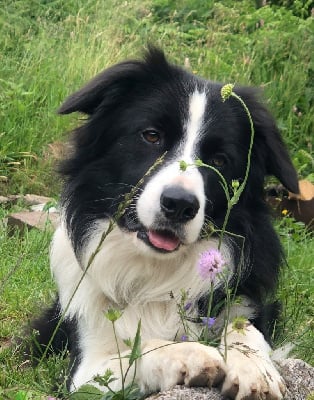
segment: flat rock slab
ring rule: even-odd
[[[284,400],[306,400],[310,394],[314,394],[314,368],[308,364],[301,360],[295,359],[287,359],[278,363],[278,367],[286,383],[287,391]],[[182,386],[177,386],[170,390],[152,395],[146,399],[153,400],[226,400],[226,398],[221,395],[217,389],[195,388],[190,388]]]
[[[10,228],[17,228],[23,230],[26,226],[28,229],[35,228],[42,230],[49,228],[55,229],[59,223],[59,214],[54,212],[34,211],[24,211],[9,215],[7,219],[7,226]]]
[[[23,201],[28,205],[30,206],[34,205],[45,204],[49,203],[53,201],[53,199],[49,197],[36,195],[34,194],[27,194],[23,196],[22,197]]]
[[[24,195],[15,195],[1,196],[0,194],[0,206],[6,206],[4,207],[10,206],[16,204],[18,200],[20,200],[24,202],[27,206],[30,206],[49,203],[53,201],[53,199],[49,197],[36,195],[34,194],[28,194]]]
[[[0,199],[0,206],[9,206],[16,203],[21,197],[20,195],[16,195],[2,196],[1,194]]]

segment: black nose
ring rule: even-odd
[[[160,204],[161,208],[165,216],[169,219],[175,222],[185,222],[193,219],[196,215],[199,209],[199,202],[196,196],[192,193],[179,186],[170,186],[165,188],[162,194],[161,193]]]

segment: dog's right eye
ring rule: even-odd
[[[142,133],[142,135],[143,139],[147,142],[151,144],[160,144],[161,139],[161,135],[157,132],[153,130],[147,130]]]

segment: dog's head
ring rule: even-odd
[[[67,178],[64,194],[64,202],[68,227],[76,250],[82,245],[94,223],[99,220],[116,216],[124,195],[136,187],[135,195],[118,222],[119,228],[136,236],[139,248],[154,255],[174,253],[179,249],[190,245],[199,240],[206,221],[210,221],[220,229],[226,213],[227,201],[219,176],[213,169],[193,166],[195,160],[200,159],[220,172],[224,177],[230,188],[232,180],[243,181],[247,165],[249,144],[251,135],[249,120],[242,106],[236,98],[230,98],[223,103],[220,92],[223,85],[197,77],[167,62],[163,53],[156,49],[149,49],[143,61],[128,61],[109,68],[67,99],[58,112],[62,114],[80,112],[88,115],[87,122],[73,133],[73,154],[63,164],[61,170]],[[236,209],[244,207],[257,213],[261,203],[264,177],[269,174],[274,175],[292,192],[298,192],[297,177],[274,121],[267,110],[259,101],[254,90],[246,88],[235,88],[235,92],[242,97],[250,111],[254,122],[255,136],[248,182]],[[180,167],[180,160],[188,164],[187,168]],[[156,162],[162,156],[162,162]]]

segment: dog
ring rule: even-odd
[[[272,174],[291,192],[298,193],[297,175],[272,116],[260,100],[256,89],[236,86],[233,91],[243,100],[250,112],[254,128],[254,142],[248,159],[252,131],[247,113],[238,99],[232,96],[223,101],[221,94],[222,84],[198,77],[168,61],[160,49],[150,46],[142,59],[126,61],[113,66],[98,75],[85,86],[67,98],[59,110],[60,115],[78,112],[87,115],[85,122],[73,132],[69,154],[59,167],[65,182],[61,198],[61,223],[54,235],[51,250],[51,269],[58,288],[58,300],[32,325],[38,332],[37,342],[49,353],[68,346],[71,356],[69,390],[73,391],[88,383],[97,384],[92,380],[110,369],[117,379],[111,384],[114,391],[121,388],[120,364],[112,324],[103,315],[109,309],[122,310],[122,316],[115,321],[115,330],[121,353],[123,370],[127,370],[129,350],[124,341],[134,337],[141,320],[141,356],[132,367],[125,384],[134,376],[143,394],[169,389],[177,384],[208,387],[219,385],[223,394],[234,399],[283,399],[285,385],[271,358],[271,335],[280,308],[274,297],[283,256],[279,240],[272,226],[270,213],[264,199],[263,190],[265,177]],[[211,280],[201,277],[197,270],[200,257],[210,249],[218,251],[224,261],[224,271]],[[203,333],[210,299],[215,323],[208,331],[220,331],[221,341],[218,347],[207,346],[193,339],[187,340],[184,325],[197,335]],[[222,184],[221,175],[225,181],[230,198],[234,191],[234,181],[239,187],[245,180],[245,188],[232,208]],[[178,308],[183,293],[188,304],[183,320]],[[240,328],[236,328],[236,321],[243,321]],[[237,299],[227,306],[229,298]]]

